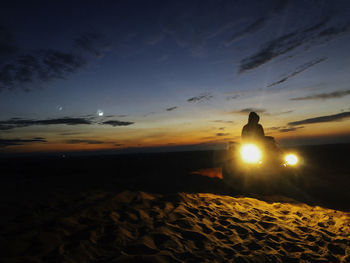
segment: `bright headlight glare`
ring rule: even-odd
[[[294,154],[288,154],[285,156],[285,160],[288,165],[296,165],[298,162],[298,157]]]
[[[241,156],[244,162],[251,163],[257,163],[262,160],[261,159],[262,155],[261,151],[256,145],[252,144],[245,144],[247,145],[243,145],[241,149]]]

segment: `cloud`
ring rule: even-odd
[[[301,125],[305,124],[320,123],[327,122],[340,121],[342,120],[350,117],[350,112],[344,112],[340,113],[332,115],[320,116],[318,117],[301,120],[302,121],[289,122],[288,125],[293,126]]]
[[[202,94],[201,94],[198,96],[190,98],[186,101],[190,102],[199,102],[208,101],[212,98],[214,97],[209,93],[204,93]]]
[[[65,133],[60,133],[60,135],[64,136],[68,136],[77,135],[84,134],[81,132],[63,132]]]
[[[66,140],[65,143],[70,144],[104,144],[105,142],[97,140],[83,139],[73,139],[69,140]]]
[[[213,120],[213,122],[221,123],[230,124],[234,124],[235,122],[234,121],[222,120]]]
[[[236,111],[232,111],[231,113],[245,114],[248,113],[252,112],[261,113],[266,113],[266,109],[258,108],[246,108]]]
[[[208,41],[225,32],[232,29],[237,23],[237,16],[232,14],[237,14],[237,8],[236,4],[229,2],[201,1],[199,6],[197,1],[173,1],[169,4],[168,4],[162,13],[160,21],[164,33],[174,39],[178,46],[188,49],[193,56],[202,56],[207,54],[207,45]]]
[[[100,124],[110,125],[114,127],[119,126],[128,126],[134,124],[134,122],[124,121],[112,120],[108,120],[110,121],[105,121]]]
[[[239,94],[234,95],[228,96],[227,95],[226,100],[233,100],[238,98],[242,95]]]
[[[78,118],[67,117],[63,118],[50,119],[38,120],[34,120],[15,118],[3,121],[0,121],[0,130],[8,130],[17,128],[24,127],[39,125],[59,125],[57,124],[72,125],[91,124],[93,123],[89,120],[84,118]]]
[[[245,58],[240,61],[240,65],[239,72],[242,73],[248,70],[254,69],[268,62],[273,59],[290,51],[304,44],[313,40],[317,37],[321,37],[323,36],[315,33],[319,30],[329,22],[330,18],[331,17],[327,17],[318,23],[302,30],[297,30],[293,32],[289,33],[270,41],[257,52],[251,56]],[[332,36],[337,35],[333,34]]]
[[[318,36],[324,38],[325,38],[326,41],[330,41],[331,40],[335,37],[341,36],[342,35],[346,33],[350,30],[350,24],[346,24],[339,27],[337,27],[331,26],[325,29],[320,32],[319,32]]]
[[[176,106],[168,108],[167,107],[166,111],[172,111],[178,108],[179,107]]]
[[[286,81],[290,78],[295,76],[303,72],[311,67],[312,67],[326,60],[327,58],[325,57],[323,58],[318,58],[305,63],[297,68],[294,72],[273,83],[267,86],[267,87],[271,87],[282,83]]]
[[[239,31],[232,35],[229,39],[225,41],[226,46],[230,45],[236,41],[245,37],[258,31],[275,15],[282,12],[283,11],[288,7],[289,1],[287,0],[278,0],[276,4],[272,9],[271,12],[269,12],[262,17],[260,17],[256,19],[240,31]]]
[[[67,75],[75,72],[86,64],[86,62],[84,58],[76,54],[58,51],[56,50],[48,49],[46,50],[41,50],[31,53],[20,55],[11,62],[5,64],[0,67],[0,86],[3,89],[7,89],[22,88],[30,91],[30,88],[23,86],[37,81],[48,82],[57,79],[65,79]]]
[[[79,49],[83,51],[87,52],[97,57],[102,57],[103,55],[103,51],[105,51],[108,49],[108,45],[106,43],[102,43],[104,42],[104,37],[99,33],[95,31],[89,31],[91,32],[86,32],[82,34],[77,38],[74,41],[74,46]]]
[[[269,127],[265,129],[267,130],[274,131],[278,131],[284,133],[299,130],[297,129],[301,129],[305,127],[303,126],[294,127],[286,126],[281,126],[277,127]]]
[[[45,138],[39,137],[34,137],[36,138],[28,139],[0,139],[0,148],[4,148],[10,146],[15,146],[22,145],[28,143],[43,143],[47,142]]]
[[[337,91],[328,93],[324,93],[316,94],[308,96],[302,97],[298,97],[290,99],[291,100],[297,100],[295,101],[302,100],[316,100],[320,99],[323,100],[335,98],[340,98],[345,96],[350,95],[350,90],[343,90],[341,91]]]
[[[239,39],[249,34],[250,34],[254,33],[262,28],[265,24],[267,20],[267,17],[262,17],[257,19],[242,30],[236,33],[229,38],[231,39],[226,40],[225,43],[228,47],[230,45]]]
[[[298,127],[294,127],[280,128],[279,131],[284,133],[299,130],[297,129],[301,129],[305,127],[304,126],[300,126]]]
[[[269,113],[269,115],[278,116],[279,115],[288,114],[294,112],[293,110],[288,110],[284,111],[271,113]]]
[[[150,112],[145,114],[144,113],[143,117],[148,117],[148,116],[156,114],[156,112]]]
[[[216,133],[216,136],[221,136],[219,137],[224,136],[228,136],[231,134],[229,133]]]
[[[135,123],[133,122],[113,120],[109,120],[101,122],[98,122],[98,118],[92,117],[65,117],[63,118],[45,119],[35,120],[29,119],[13,118],[6,120],[0,121],[0,130],[9,130],[17,128],[32,126],[39,125],[91,125],[95,124],[117,126],[127,126]],[[74,133],[69,132],[67,133],[62,133],[63,136],[80,134],[80,132]]]

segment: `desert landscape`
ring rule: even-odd
[[[24,157],[1,158],[1,174],[2,178],[0,243],[2,262],[350,262],[350,217],[349,174],[345,162],[349,144],[300,147],[299,151],[305,156],[305,168],[299,173],[300,178],[291,185],[267,190],[262,186],[238,192],[235,187],[226,183],[218,174],[222,170],[217,166],[225,155],[225,151],[216,151],[98,156],[80,156]],[[297,188],[301,191],[290,190]]]
[[[350,263],[350,171],[349,164],[350,142],[350,14],[350,0],[295,0],[103,0],[99,1],[43,0],[30,1],[2,0],[0,11],[0,263],[211,262],[299,262]]]

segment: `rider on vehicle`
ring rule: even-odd
[[[276,147],[274,138],[269,136],[265,136],[263,127],[259,123],[260,118],[258,114],[254,112],[250,112],[248,120],[248,124],[246,124],[243,128],[241,136],[243,142],[247,142],[260,143],[264,145],[265,146],[272,147]]]
[[[263,126],[258,123],[260,118],[258,114],[254,112],[250,112],[248,120],[248,124],[246,124],[243,128],[241,138],[242,136],[243,141],[246,141],[263,140],[265,136]]]

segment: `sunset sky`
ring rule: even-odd
[[[2,1],[0,12],[0,152],[58,151],[164,147],[170,150],[179,145],[223,146],[230,141],[239,141],[242,128],[250,111],[257,111],[266,134],[274,136],[281,145],[293,145],[350,142],[350,0],[317,0],[299,1],[277,0],[266,1],[202,0],[164,1],[103,0],[99,1]]]

